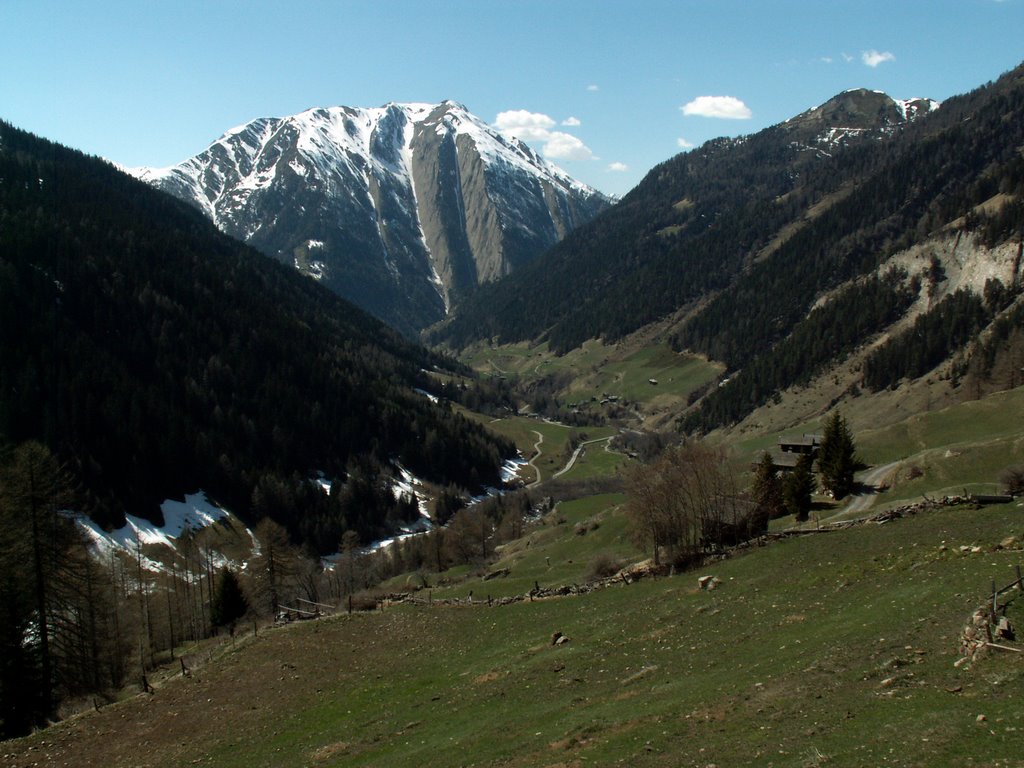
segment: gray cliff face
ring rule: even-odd
[[[483,282],[494,280],[525,264],[612,203],[608,198],[568,177],[517,140],[504,138],[452,101],[438,105],[392,104],[376,109],[331,108],[311,110],[289,118],[262,118],[230,131],[203,152],[171,169],[135,171],[142,179],[198,207],[224,231],[301,270],[410,335],[445,317],[450,306]]]

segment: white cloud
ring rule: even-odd
[[[619,162],[613,162],[609,164],[607,170],[615,172],[624,172],[628,170],[628,166],[626,164]]]
[[[727,119],[750,119],[753,113],[741,100],[731,96],[700,96],[680,108],[685,115]]]
[[[595,159],[592,151],[578,138],[563,132],[551,132],[545,142],[543,149],[543,153],[546,157],[559,160],[586,160]]]
[[[562,121],[561,125],[569,127],[577,127],[581,125],[581,121],[577,118],[573,116],[571,116]]]
[[[834,60],[832,57],[828,56],[822,56],[824,57],[820,57],[819,61],[825,64],[832,64]]]
[[[853,62],[855,57],[845,52],[844,51],[841,55],[845,62],[849,63]]]
[[[687,140],[683,137],[679,137],[677,140],[677,145],[679,148],[686,149],[693,148],[695,145]]]
[[[500,132],[528,142],[543,142],[542,153],[549,158],[559,160],[587,160],[596,159],[592,152],[580,139],[565,132],[550,130],[557,125],[556,121],[546,114],[530,112],[526,110],[509,110],[498,113],[493,126]],[[575,126],[581,123],[575,118],[569,118],[561,124],[568,126]]]
[[[556,125],[556,121],[544,113],[533,113],[526,110],[510,110],[498,113],[495,122],[495,127],[501,132],[521,139],[525,141],[545,141],[550,133],[550,129]]]
[[[896,60],[895,55],[890,52],[882,52],[873,49],[862,52],[861,59],[864,64],[870,67],[874,68],[882,63]]]
[[[595,84],[591,84],[586,87],[587,91],[591,92],[595,92],[599,91],[599,86]]]

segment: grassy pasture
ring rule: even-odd
[[[218,662],[164,685],[155,693],[84,714],[34,736],[4,745],[5,765],[182,766],[200,763],[222,766],[519,766],[592,765],[668,766],[1019,765],[1024,739],[1024,660],[1017,654],[990,655],[970,667],[956,668],[958,634],[992,581],[1008,582],[1021,559],[1024,528],[1020,507],[1011,505],[980,510],[947,509],[888,524],[791,540],[755,550],[700,570],[723,580],[719,590],[697,590],[695,574],[604,589],[586,596],[519,603],[511,606],[403,607],[277,629],[228,649]],[[600,513],[597,506],[565,510],[566,524]],[[1024,597],[1009,607],[1010,618],[1024,627]],[[572,639],[564,646],[552,646],[549,637],[558,630]],[[961,543],[982,547],[979,554],[960,554]],[[1017,539],[1008,549],[998,545],[1011,535]]]
[[[558,504],[554,511],[532,526],[524,537],[503,546],[496,561],[487,568],[489,572],[509,569],[509,576],[483,582],[478,578],[468,579],[448,588],[433,590],[433,596],[441,598],[464,598],[472,591],[476,600],[527,594],[536,584],[546,588],[585,583],[591,562],[598,554],[607,553],[625,562],[637,561],[641,556],[629,541],[625,517],[620,507],[626,498],[621,494],[603,494]]]
[[[569,447],[570,434],[574,428],[564,425],[524,416],[513,416],[500,419],[492,419],[466,412],[467,415],[484,423],[488,428],[513,440],[522,456],[529,461],[534,455],[539,433],[544,438],[539,447],[540,454],[533,462],[541,471],[542,479],[549,479],[566,465],[572,453]],[[588,473],[600,472],[617,464],[617,459],[603,457],[597,454],[604,453],[602,446],[587,446],[587,455],[592,456],[589,468],[586,461],[580,462],[566,476],[579,478]],[[618,431],[612,427],[597,427],[575,428],[577,434],[585,434],[588,440],[609,437]],[[520,471],[519,476],[527,484],[537,479],[535,470],[525,465]]]
[[[595,558],[641,559],[628,537],[622,494],[605,494],[562,503],[522,539],[505,545],[487,571],[509,568],[508,576],[483,582],[478,567],[461,566],[448,573],[450,586],[432,588],[435,606],[405,606],[274,629],[221,648],[189,677],[162,681],[153,696],[138,696],[77,716],[31,737],[3,744],[1,765],[150,766],[508,766],[903,766],[1024,764],[1024,654],[993,652],[973,665],[957,667],[959,633],[994,581],[1004,586],[1024,563],[1024,509],[1019,502],[995,507],[942,509],[891,523],[793,539],[754,549],[681,576],[607,588],[584,596],[487,607],[484,599],[524,594],[536,584],[551,587],[584,582]],[[989,489],[1003,466],[1024,461],[1024,388],[856,433],[859,452],[873,466],[900,460],[890,488],[875,499],[875,509],[928,495]],[[549,367],[579,365],[639,396],[678,380],[677,397],[685,397],[684,371],[658,348],[607,361],[608,349],[593,341],[574,359],[518,345],[491,359],[496,371],[542,374]],[[545,437],[537,464],[546,480],[567,460],[570,428],[524,417],[479,419],[511,438],[529,459],[539,432]],[[578,479],[607,474],[625,460],[596,442],[565,477]],[[776,442],[776,434],[752,437],[734,446],[737,462]],[[1023,595],[1006,608],[1019,633],[1024,630]],[[723,585],[710,593],[696,588],[700,574],[715,574]],[[474,605],[442,606],[439,598],[465,598],[473,590]],[[565,646],[550,645],[556,630],[571,638]],[[584,430],[590,439],[614,434],[605,428]],[[814,423],[785,432],[819,431]],[[691,383],[708,374],[693,366]],[[616,391],[600,382],[593,391]]]
[[[959,404],[941,410],[918,415],[886,428],[864,432],[858,439],[859,452],[871,463],[881,464],[899,460],[900,464],[890,488],[880,499],[891,504],[902,500],[919,498],[926,493],[932,496],[999,492],[999,474],[1008,465],[1024,463],[1024,420],[1019,417],[1024,411],[1024,387]]]
[[[1018,439],[1024,435],[1024,386],[991,395],[980,400],[961,403],[944,409],[913,416],[894,425],[874,430],[866,430],[857,436],[859,451],[868,462],[880,464],[913,455],[921,451],[941,446],[954,449],[961,444],[974,445],[1009,439]]]
[[[566,402],[583,402],[611,395],[641,405],[646,411],[684,407],[688,394],[720,374],[722,367],[699,358],[674,352],[664,342],[644,347],[624,342],[609,346],[600,341],[592,340],[563,356],[557,356],[549,351],[546,343],[531,347],[524,343],[494,347],[479,345],[465,352],[462,360],[482,373],[514,377],[527,381],[547,375],[569,372],[573,380],[562,394]]]

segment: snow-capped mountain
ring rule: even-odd
[[[343,107],[318,108],[285,118],[262,118],[230,130],[201,153],[170,169],[132,169],[138,177],[198,207],[222,230],[303,271],[403,331],[411,334],[443,318],[453,302],[477,285],[504,275],[529,261],[612,203],[607,197],[567,176],[517,139],[501,135],[456,102],[436,104],[391,104],[371,109]]]

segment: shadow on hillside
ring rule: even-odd
[[[843,498],[845,500],[857,496],[876,495],[881,491],[877,486],[859,481],[856,481],[849,495]]]

